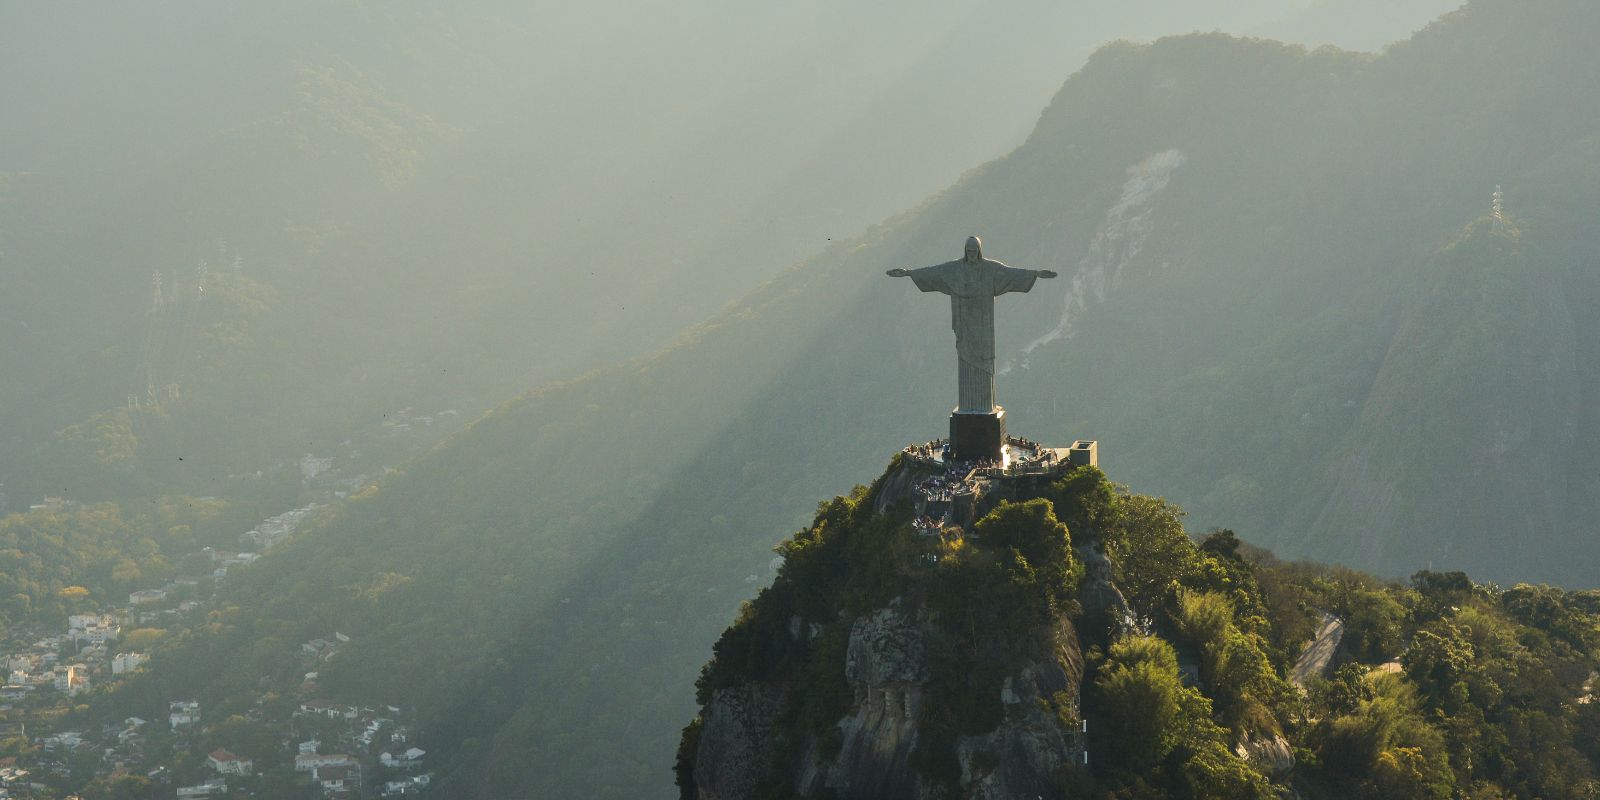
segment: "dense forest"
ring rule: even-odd
[[[701,707],[752,687],[771,686],[782,696],[768,729],[743,755],[771,764],[749,797],[867,796],[867,780],[881,781],[894,745],[874,741],[832,773],[826,786],[797,791],[804,764],[839,751],[841,731],[868,718],[858,674],[873,616],[888,612],[933,620],[900,635],[890,648],[926,665],[910,691],[920,699],[907,766],[916,776],[895,797],[996,797],[980,789],[983,772],[1013,769],[1019,751],[972,751],[968,745],[1026,711],[1004,697],[1065,637],[1072,680],[1045,701],[1073,757],[1056,766],[1045,796],[1125,798],[1278,798],[1288,789],[1306,798],[1600,797],[1600,712],[1591,700],[1600,653],[1600,593],[1526,584],[1504,587],[1473,582],[1464,573],[1419,571],[1407,581],[1385,581],[1344,568],[1281,561],[1221,528],[1191,539],[1175,505],[1112,485],[1092,466],[998,504],[967,533],[929,537],[913,530],[911,503],[888,492],[902,466],[892,465],[883,480],[822,505],[813,524],[779,546],[784,567],[721,637],[698,683]],[[726,746],[697,720],[686,729],[678,766],[683,798],[720,797],[697,770],[719,763],[698,749]],[[1296,674],[1296,659],[1328,618],[1342,622],[1342,637],[1329,658]],[[1086,578],[1081,556],[1105,553],[1111,580]],[[1133,613],[1120,617],[1092,597],[1114,587]]]
[[[217,542],[217,519],[225,514],[226,503],[185,498],[172,498],[132,505],[125,509],[115,503],[37,509],[0,518],[0,603],[0,640],[15,628],[41,623],[62,624],[68,614],[92,612],[103,606],[120,603],[130,591],[158,586],[176,576],[183,556]],[[226,536],[227,545],[236,537]]]

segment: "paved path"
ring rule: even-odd
[[[1322,624],[1312,639],[1308,641],[1293,667],[1290,680],[1297,686],[1303,688],[1312,680],[1325,677],[1332,659],[1342,638],[1345,623],[1340,619],[1325,613]]]

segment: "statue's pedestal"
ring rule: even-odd
[[[993,413],[987,414],[953,412],[950,419],[951,459],[958,461],[1002,460],[1005,437],[1005,411],[997,404]]]

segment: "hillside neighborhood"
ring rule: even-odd
[[[169,697],[162,718],[127,717],[118,723],[87,727],[73,723],[87,695],[142,670],[151,658],[151,646],[167,632],[205,624],[231,574],[254,564],[326,505],[315,501],[268,518],[238,537],[238,550],[204,547],[181,562],[205,567],[129,593],[125,603],[71,616],[57,630],[11,631],[0,647],[5,680],[0,696],[0,798],[82,798],[88,787],[133,784],[146,792],[128,796],[194,799],[225,797],[301,797],[337,800],[425,795],[433,782],[426,751],[417,745],[411,710],[398,705],[360,706],[338,702],[321,690],[318,667],[335,658],[352,636],[336,630],[299,643],[294,654],[305,668],[303,680],[289,694],[264,691],[247,714],[214,718],[195,697]],[[327,458],[308,457],[299,464],[303,483],[337,499],[368,480],[340,479]],[[47,498],[58,510],[72,507],[70,499]]]

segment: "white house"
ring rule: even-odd
[[[60,746],[75,749],[83,744],[83,733],[74,731],[65,731],[40,740],[49,748]]]
[[[173,729],[198,723],[201,717],[200,705],[198,701],[172,701],[169,705],[169,722]]]
[[[356,719],[359,713],[356,708],[344,705],[332,704],[320,701],[309,701],[301,704],[295,714],[296,716],[309,715],[318,715],[327,717],[331,719],[339,719],[352,720]]]
[[[320,744],[319,740],[314,738],[298,744],[298,754],[316,754]]]
[[[384,751],[380,756],[380,762],[383,766],[393,768],[409,768],[418,765],[426,752],[419,748],[413,747],[400,754],[392,754]]]
[[[353,766],[325,766],[316,768],[313,774],[313,779],[319,782],[324,792],[336,792],[348,788],[353,788],[359,784],[359,775]]]
[[[133,671],[148,660],[147,654],[141,653],[117,653],[112,660],[112,674],[119,675]]]
[[[113,625],[96,625],[83,629],[82,634],[76,638],[88,641],[91,645],[100,645],[117,639],[120,632],[120,627]]]
[[[385,783],[381,795],[386,797],[401,796],[419,793],[431,784],[431,773],[425,773],[397,780],[390,780]]]
[[[207,760],[208,765],[221,774],[250,775],[253,771],[253,760],[238,756],[221,747],[210,753]]]
[[[303,772],[310,771],[325,767],[352,766],[357,762],[350,756],[345,754],[327,754],[303,753],[297,755],[295,759],[295,770]]]
[[[145,589],[133,592],[129,596],[129,603],[132,605],[140,605],[156,603],[166,599],[166,591],[159,589]]]
[[[71,696],[88,689],[89,685],[88,671],[86,665],[79,664],[55,667],[52,675],[54,688],[58,691]]]
[[[225,778],[217,777],[208,780],[201,784],[176,788],[176,797],[181,799],[190,798],[194,799],[207,798],[221,794],[226,794],[227,790]]]

